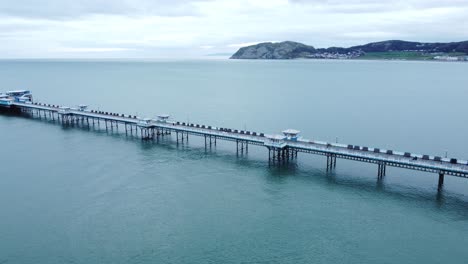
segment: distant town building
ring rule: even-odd
[[[458,58],[460,57],[452,56],[435,56],[434,58],[435,60],[448,61],[457,61],[462,60]]]
[[[344,53],[334,52],[321,52],[313,54],[307,56],[307,58],[320,59],[351,59],[359,57],[365,54],[360,50],[356,50],[358,51],[352,51]]]

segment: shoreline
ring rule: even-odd
[[[455,61],[433,60],[420,60],[398,59],[363,59],[359,58],[351,59],[325,59],[305,58],[297,58],[293,59],[229,59],[227,60],[240,61],[293,61],[297,60],[306,61],[375,61],[390,62],[394,61],[395,62],[425,62],[444,63],[468,63],[468,61]]]
[[[160,62],[173,62],[206,61],[245,61],[319,61],[363,61],[370,62],[368,61],[385,62],[418,62],[441,63],[468,63],[468,61],[460,61],[428,60],[391,59],[366,59],[362,58],[346,59],[325,59],[305,58],[283,59],[232,59],[228,57],[210,58],[205,58],[196,57],[192,58],[0,58],[0,63],[5,62],[140,62],[145,63]]]

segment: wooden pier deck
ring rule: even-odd
[[[443,185],[445,175],[468,178],[468,161],[462,160],[445,158],[429,155],[424,155],[374,148],[307,140],[299,137],[295,137],[294,132],[285,131],[285,135],[274,135],[235,129],[230,129],[198,124],[173,121],[168,120],[166,115],[158,119],[144,119],[129,115],[111,113],[100,111],[75,108],[66,108],[55,105],[36,103],[25,103],[13,102],[10,109],[33,115],[48,118],[63,123],[80,123],[90,126],[104,124],[107,129],[118,129],[118,125],[124,126],[126,134],[134,133],[146,141],[159,136],[175,133],[177,142],[187,140],[189,135],[205,137],[205,144],[216,144],[216,140],[224,140],[236,142],[237,152],[248,151],[248,145],[265,146],[269,153],[269,161],[276,164],[281,164],[296,159],[298,152],[327,156],[327,169],[333,169],[336,165],[337,158],[378,164],[378,177],[385,176],[387,166],[430,172],[439,174],[439,188]]]

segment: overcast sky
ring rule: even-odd
[[[240,47],[248,44],[269,41],[294,40],[318,47],[357,45],[374,41],[397,39],[432,42],[468,40],[468,0],[325,0],[139,0],[0,0],[0,58],[96,58],[117,57],[126,58],[198,57],[208,54],[234,52]]]

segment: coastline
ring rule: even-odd
[[[305,58],[283,59],[234,59],[228,58],[228,60],[237,61],[293,61],[297,60],[304,61],[373,61],[390,62],[394,61],[395,62],[424,62],[445,63],[468,63],[468,61],[455,61],[433,60],[435,59],[429,60],[421,60],[399,59],[367,59],[363,58],[343,59],[325,59]]]

